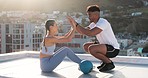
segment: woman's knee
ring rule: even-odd
[[[65,49],[69,49],[67,50],[71,49],[68,47],[63,47]]]
[[[73,51],[68,47],[63,47],[63,51]]]

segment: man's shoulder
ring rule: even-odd
[[[100,18],[98,22],[97,23],[97,24],[108,23],[108,21],[104,18]]]
[[[108,21],[104,18],[100,18],[98,22],[101,21]]]

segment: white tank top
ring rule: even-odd
[[[55,44],[52,46],[46,47],[47,49],[47,53],[45,47],[46,46],[42,46],[41,51],[41,53],[50,55],[54,54],[55,46],[56,48]]]

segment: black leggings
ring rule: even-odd
[[[120,50],[119,49],[115,49],[112,45],[105,44],[107,48],[107,52],[106,55],[108,58],[112,58],[117,56],[118,55]]]

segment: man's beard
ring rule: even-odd
[[[90,23],[92,23],[94,21],[91,19],[89,19]]]

